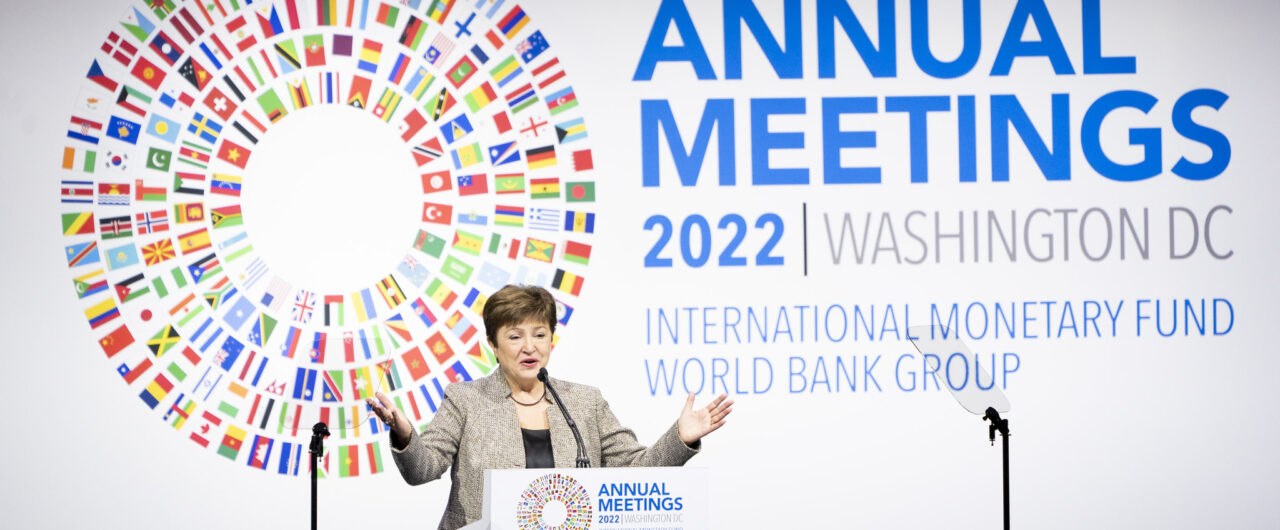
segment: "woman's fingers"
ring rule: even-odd
[[[396,421],[396,413],[397,409],[392,401],[384,394],[378,391],[375,396],[378,400],[385,414],[380,414],[380,417],[384,419],[386,423],[393,425]]]
[[[711,425],[707,430],[704,436],[708,435],[717,430],[724,425],[724,421],[720,421],[711,424]]]
[[[384,408],[393,410],[395,409],[394,404],[391,399],[381,392],[376,392],[375,396],[382,406]]]
[[[725,419],[732,410],[733,401],[729,400],[719,404],[714,410],[710,411],[710,421],[713,425],[709,432],[719,428],[719,426],[723,424]]]
[[[712,422],[718,421],[727,415],[731,409],[731,403],[720,407],[718,407],[714,410],[710,411],[709,415]]]
[[[721,394],[708,404],[705,408],[708,412],[714,414],[720,407],[725,406],[725,401],[727,398],[727,394]],[[732,400],[727,403],[732,404]]]
[[[380,392],[375,394],[376,399],[372,398],[366,399],[366,403],[371,407],[380,420],[389,425],[393,425],[397,422],[396,413],[397,410],[386,396]]]

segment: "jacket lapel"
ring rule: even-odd
[[[484,394],[489,401],[486,413],[493,415],[492,421],[487,422],[494,430],[483,434],[496,444],[495,454],[504,455],[503,468],[523,468],[525,463],[524,445],[515,404],[506,399],[510,392],[508,383],[499,368],[482,380]]]

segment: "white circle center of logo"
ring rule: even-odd
[[[396,131],[360,109],[335,105],[308,108],[292,113],[274,125],[256,146],[243,180],[242,209],[254,246],[273,270],[295,285],[320,292],[350,293],[368,285],[392,270],[411,246],[421,214],[421,186],[416,165]]]
[[[564,523],[567,518],[567,509],[564,503],[560,500],[556,499],[551,499],[544,505],[542,513],[543,522],[549,527],[554,528]]]

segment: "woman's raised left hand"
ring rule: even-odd
[[[724,425],[725,419],[732,410],[733,400],[727,400],[727,394],[722,394],[703,408],[693,409],[695,395],[690,393],[677,422],[679,436],[684,443],[691,445],[698,441],[703,437],[718,429]]]

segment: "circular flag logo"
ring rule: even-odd
[[[547,529],[569,530],[590,528],[593,510],[591,499],[586,489],[571,476],[559,474],[549,474],[536,479],[524,490],[516,507],[516,520],[522,530]]]
[[[448,384],[489,374],[497,367],[479,326],[486,295],[509,283],[541,285],[554,292],[560,326],[570,324],[591,255],[596,221],[592,154],[579,103],[552,45],[521,7],[511,2],[292,0],[261,2],[157,0],[127,7],[90,64],[68,126],[61,162],[61,221],[67,265],[85,317],[119,378],[151,413],[202,449],[241,465],[280,474],[307,474],[304,454],[312,423],[324,421],[334,433],[320,471],[327,476],[359,476],[383,472],[381,426],[362,400],[383,391],[419,426],[430,420]]]

